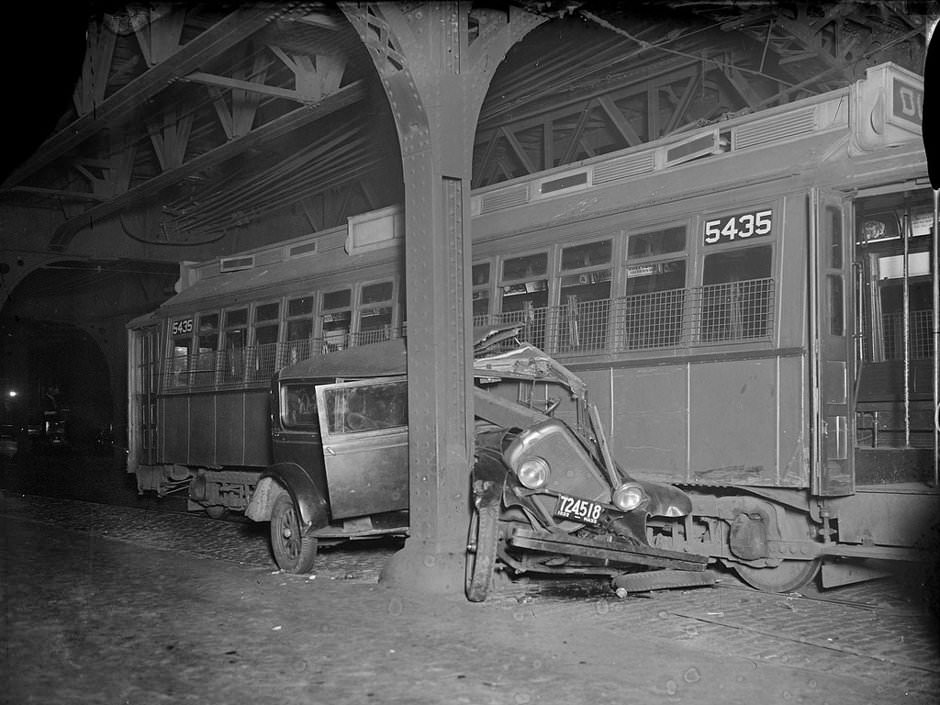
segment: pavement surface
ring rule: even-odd
[[[0,502],[0,703],[102,704],[219,703],[468,703],[472,704],[583,703],[805,703],[809,704],[934,703],[940,682],[938,628],[910,576],[826,591],[808,589],[801,594],[777,595],[754,592],[727,576],[717,587],[664,591],[619,600],[603,581],[503,580],[496,595],[479,605],[461,597],[406,593],[377,582],[382,565],[401,543],[363,542],[322,551],[313,575],[299,576],[276,572],[268,550],[265,526],[141,508],[44,497],[4,490]]]

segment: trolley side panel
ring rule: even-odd
[[[808,433],[806,394],[806,354],[781,356],[778,360],[778,462],[778,485],[785,487],[796,487],[803,488],[809,486],[809,463],[807,439]]]
[[[612,373],[614,390],[612,431],[610,440],[614,457],[619,459],[629,472],[646,473],[678,483],[687,478],[687,435],[688,423],[687,400],[687,365],[670,365],[661,367],[613,369]]]
[[[225,465],[243,465],[244,447],[246,440],[245,414],[244,410],[246,393],[241,391],[215,395],[216,403],[215,407],[216,423],[214,436],[216,447],[215,457],[218,464]]]
[[[690,461],[693,479],[699,481],[764,485],[777,484],[776,451],[776,424],[778,412],[778,397],[776,389],[776,361],[772,359],[692,364],[689,373],[690,382],[689,415],[693,421],[690,431]]]
[[[245,426],[242,437],[244,464],[248,466],[266,466],[273,463],[273,454],[271,446],[270,417],[270,392],[266,389],[255,389],[246,392],[245,407]]]
[[[216,396],[209,394],[186,395],[190,402],[191,415],[190,420],[185,432],[190,438],[189,447],[189,452],[186,458],[188,464],[210,466],[215,464],[216,444],[216,426],[226,423],[217,418]],[[183,460],[173,459],[181,464]]]
[[[175,395],[171,396],[163,396],[159,401],[162,448],[158,462],[169,463],[188,463],[189,455],[189,424],[190,414],[189,397],[184,395]]]

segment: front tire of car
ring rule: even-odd
[[[285,493],[277,498],[272,511],[270,527],[270,535],[272,550],[277,566],[286,572],[298,574],[307,573],[312,570],[317,553],[318,543],[316,538],[305,534],[301,524],[299,514],[291,497]]]
[[[469,602],[483,602],[492,588],[499,536],[499,504],[486,504],[473,511],[468,534],[467,553],[465,572],[465,592]]]

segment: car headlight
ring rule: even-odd
[[[550,473],[550,467],[547,461],[539,457],[532,457],[525,460],[521,463],[516,471],[517,476],[521,484],[528,489],[539,489],[543,487],[547,484]]]
[[[648,497],[644,489],[640,485],[631,483],[625,483],[615,490],[612,497],[612,503],[622,511],[631,511],[639,507],[648,501]]]

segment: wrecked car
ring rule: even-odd
[[[475,389],[476,443],[472,482],[474,506],[469,529],[466,570],[466,595],[472,601],[484,601],[491,588],[497,566],[518,573],[606,575],[627,592],[667,587],[706,585],[715,581],[705,571],[709,558],[650,545],[648,519],[657,516],[666,530],[692,512],[691,499],[672,485],[634,480],[612,458],[596,406],[589,402],[585,385],[578,377],[533,345],[515,342],[508,350],[477,357],[474,366],[477,385]],[[564,402],[568,421],[557,418]]]
[[[470,601],[481,601],[489,594],[496,566],[514,572],[620,574],[662,568],[693,572],[703,571],[707,558],[650,546],[646,533],[649,516],[679,519],[692,511],[689,496],[672,486],[637,481],[629,477],[610,456],[597,413],[580,379],[534,346],[518,342],[515,328],[476,331],[474,347],[475,449],[473,467],[467,470],[474,495],[467,549],[466,592]],[[404,340],[393,340],[315,357],[279,371],[272,382],[272,439],[274,463],[262,473],[245,513],[254,521],[270,521],[271,549],[279,569],[304,574],[313,568],[318,547],[348,540],[408,532],[409,488],[406,356]]]

